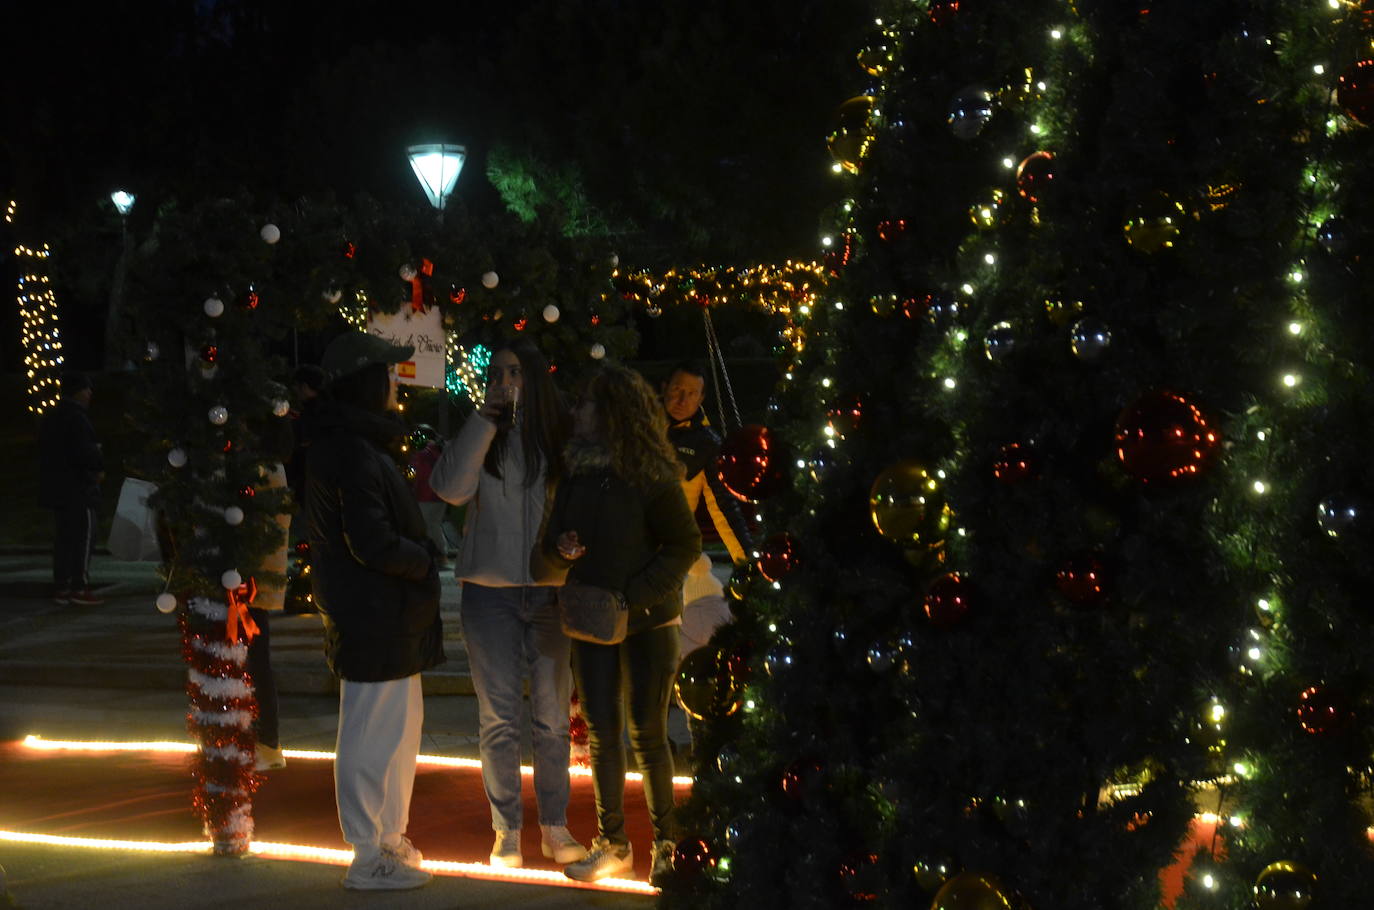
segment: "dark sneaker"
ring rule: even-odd
[[[73,591],[70,596],[70,603],[78,605],[88,605],[92,606],[105,604],[105,600],[93,592],[88,588],[77,591]]]
[[[430,873],[404,864],[394,854],[383,850],[377,857],[360,861],[356,856],[342,880],[343,887],[352,890],[403,890],[417,888],[426,884],[433,878]]]
[[[633,857],[631,844],[614,844],[603,837],[598,837],[593,842],[591,850],[584,859],[566,866],[564,872],[567,877],[578,881],[593,882],[608,878],[627,878],[633,876]]]

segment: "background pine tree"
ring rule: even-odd
[[[869,77],[840,109],[831,147],[852,186],[829,241],[836,294],[805,325],[806,343],[778,389],[769,453],[794,483],[759,505],[770,537],[753,578],[734,582],[736,619],[683,668],[683,698],[707,719],[696,744],[696,784],[665,905],[829,907],[858,903],[911,907],[1156,908],[1160,873],[1190,833],[1201,846],[1178,907],[1349,907],[1366,905],[1374,868],[1368,837],[1370,788],[1368,427],[1371,414],[1368,196],[1374,84],[1367,2],[1036,0],[1013,4],[932,0],[876,6],[878,26],[857,60]],[[1215,831],[1194,819],[1203,809],[1221,816]]]

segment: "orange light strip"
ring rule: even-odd
[[[23,745],[36,750],[57,751],[139,751],[193,753],[198,750],[194,744],[166,741],[84,741],[46,739],[37,734],[28,734],[23,741]],[[480,769],[481,763],[477,759],[421,754],[416,761],[421,765],[470,769]],[[283,749],[284,757],[302,760],[334,760],[335,753],[328,751]],[[591,778],[591,769],[573,766],[568,770],[571,776]],[[673,779],[674,785],[691,786],[694,778],[676,775]],[[642,774],[638,772],[626,772],[626,781],[642,781]],[[521,771],[524,776],[533,776],[533,766],[522,765]]]
[[[647,883],[628,879],[606,879],[593,883],[577,882],[556,871],[547,870],[498,868],[484,864],[434,860],[424,860],[421,865],[425,870],[437,874],[488,880],[654,896],[658,890]],[[0,830],[0,842],[24,843],[51,846],[158,853],[211,854],[211,842],[173,842],[139,841],[62,836]],[[292,844],[252,841],[249,852],[255,855],[274,859],[346,865],[352,861],[353,851]]]

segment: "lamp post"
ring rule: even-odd
[[[466,158],[465,146],[453,144],[422,144],[408,147],[407,154],[409,162],[427,197],[436,210],[441,224],[446,200],[455,185]]]
[[[118,369],[121,365],[121,355],[125,340],[122,322],[123,292],[130,244],[127,229],[127,219],[136,199],[135,195],[122,189],[117,189],[110,194],[110,199],[121,218],[121,250],[111,288],[110,304],[108,309],[105,339],[105,363],[108,370]]]

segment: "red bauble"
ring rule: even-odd
[[[839,874],[842,887],[852,900],[863,903],[876,901],[879,893],[880,879],[878,867],[879,855],[875,853],[856,853],[848,856],[840,863]]]
[[[216,363],[218,354],[217,346],[213,344],[206,344],[201,348],[200,357],[205,363],[212,364]]]
[[[1357,62],[1348,68],[1339,76],[1336,95],[1338,104],[1343,108],[1347,115],[1365,125],[1374,124],[1374,59],[1366,59]]]
[[[969,0],[931,0],[928,11],[929,19],[938,26],[944,25],[954,20],[960,10],[961,2],[965,3]]]
[[[239,492],[240,498],[249,499],[255,497],[255,489],[253,485],[247,484],[240,488]]]
[[[346,259],[352,259],[355,257],[357,250],[357,246],[351,242],[345,241],[342,246],[341,251],[341,255]]]
[[[925,613],[932,625],[941,628],[951,627],[964,618],[970,608],[972,591],[969,582],[959,573],[948,573],[933,581],[924,598],[923,607]]]
[[[678,842],[674,850],[672,861],[673,874],[686,878],[692,878],[703,875],[711,875],[719,864],[720,853],[710,842],[702,838],[689,838]]]
[[[310,546],[308,540],[303,539],[298,541],[294,545],[294,549],[296,553],[304,556],[309,554],[310,550]]]
[[[791,801],[801,802],[813,791],[824,771],[824,766],[816,759],[802,759],[789,764],[783,771],[780,783],[782,793]]]
[[[1018,191],[1022,197],[1034,204],[1042,202],[1046,194],[1051,191],[1055,175],[1054,154],[1047,151],[1037,151],[1023,159],[1017,168],[1016,179]]]
[[[856,395],[835,403],[827,410],[827,415],[836,432],[843,438],[857,429],[862,418],[863,402],[860,396]]]
[[[1000,449],[993,463],[993,472],[996,479],[1007,484],[1015,484],[1036,477],[1039,473],[1039,458],[1033,447],[1026,443],[1009,443]]]
[[[769,536],[762,545],[757,563],[757,567],[764,578],[771,582],[778,582],[799,567],[800,555],[794,538],[785,532]]]
[[[836,241],[834,247],[826,253],[825,258],[826,267],[831,274],[836,276],[850,263],[854,249],[854,234],[846,232]]]
[[[1104,602],[1108,596],[1109,580],[1105,564],[1097,554],[1089,552],[1072,555],[1062,563],[1056,573],[1055,582],[1057,590],[1067,599],[1076,605],[1088,607],[1096,606]]]
[[[522,316],[513,323],[513,326],[516,331],[522,331],[528,326],[528,319]]]
[[[729,435],[722,445],[715,467],[717,476],[729,491],[741,501],[756,502],[778,493],[786,484],[788,456],[781,441],[777,435],[762,425],[751,424],[742,427]]]
[[[250,285],[242,296],[237,301],[239,306],[244,309],[253,310],[258,307],[260,300],[259,295],[256,291],[254,286]]]
[[[1297,710],[1300,725],[1305,732],[1315,736],[1330,736],[1341,732],[1347,727],[1352,719],[1352,712],[1347,698],[1343,693],[1326,685],[1310,686],[1302,692]]]
[[[904,219],[885,219],[877,223],[876,228],[879,239],[885,242],[890,241],[895,238],[906,232],[909,223]]]
[[[724,662],[725,668],[731,682],[732,687],[739,688],[749,684],[753,678],[750,663],[754,647],[748,642],[742,642],[724,654]]]
[[[1144,485],[1163,485],[1197,476],[1205,469],[1222,440],[1200,409],[1183,396],[1168,390],[1156,390],[1147,393],[1123,411],[1116,422],[1115,435],[1118,456],[1127,473]]]
[[[450,302],[455,305],[459,305],[463,303],[467,296],[467,288],[452,287],[449,296]]]

